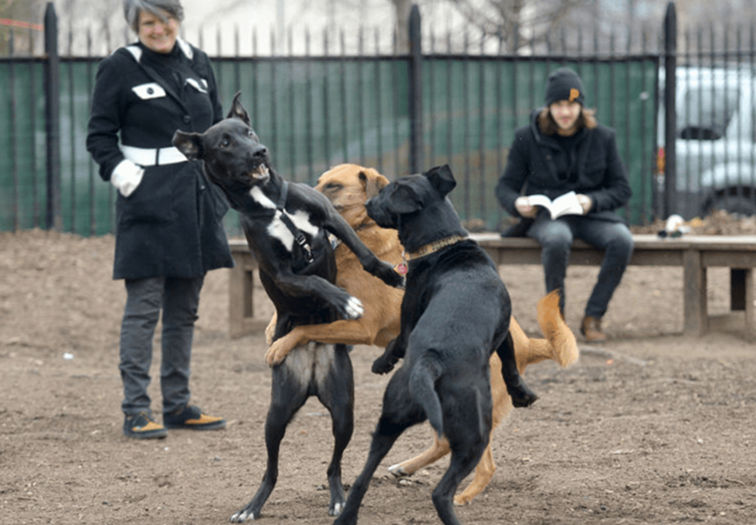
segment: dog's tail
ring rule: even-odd
[[[539,328],[546,339],[534,338],[529,339],[528,344],[522,346],[525,351],[517,354],[518,368],[522,371],[527,366],[548,359],[556,361],[559,365],[566,367],[576,362],[579,356],[579,349],[574,335],[563,319],[559,306],[560,294],[559,290],[554,290],[539,301],[537,307]]]
[[[421,405],[429,422],[435,431],[440,439],[443,434],[443,415],[440,400],[435,389],[435,383],[441,375],[442,371],[442,367],[431,357],[426,355],[420,358],[418,362],[412,369],[409,382],[410,393],[413,399]]]

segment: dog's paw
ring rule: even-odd
[[[271,345],[273,342],[273,338],[275,334],[275,326],[274,324],[270,324],[266,327],[265,332],[265,338],[266,344]]]
[[[517,408],[525,408],[530,406],[538,400],[538,395],[530,389],[524,381],[519,381],[517,385],[513,387],[507,384],[507,390],[512,400],[513,406]]]
[[[266,363],[271,368],[280,364],[284,361],[290,351],[291,350],[284,346],[286,339],[285,337],[277,340],[267,349],[265,356]]]
[[[397,361],[393,359],[384,355],[374,360],[371,369],[372,373],[377,374],[383,375],[391,372],[394,368],[396,362]]]
[[[336,517],[340,515],[344,507],[344,502],[338,502],[329,507],[329,513],[328,511],[329,516]]]
[[[394,477],[399,478],[408,477],[409,475],[404,469],[401,464],[396,464],[389,467],[388,466],[388,470]]]
[[[456,495],[453,500],[454,505],[457,506],[463,506],[467,505],[471,502],[473,498],[465,495],[463,492],[462,494]]]
[[[244,510],[242,510],[233,515],[230,519],[230,523],[242,523],[246,521],[254,521],[256,518],[253,512]]]
[[[346,303],[344,310],[348,319],[355,320],[361,318],[364,313],[364,308],[360,300],[356,297],[350,296]]]

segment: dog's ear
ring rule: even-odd
[[[423,174],[430,180],[430,181],[434,188],[443,196],[445,196],[454,189],[456,185],[456,181],[448,164],[443,165],[432,168]]]
[[[367,198],[368,199],[377,196],[382,189],[389,184],[390,181],[385,177],[372,168],[366,168],[361,170],[358,176],[364,188]]]
[[[187,133],[180,131],[176,131],[172,139],[173,145],[190,160],[202,160],[205,152],[203,138],[202,134],[194,133]]]
[[[387,209],[390,213],[398,215],[405,215],[419,211],[423,208],[424,203],[420,195],[410,187],[405,185],[397,185],[389,195],[390,199],[387,199]]]
[[[242,120],[246,124],[251,127],[251,120],[249,114],[240,101],[241,91],[237,91],[233,99],[232,103],[231,108],[226,118],[236,118]]]

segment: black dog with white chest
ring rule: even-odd
[[[387,348],[385,354],[374,363],[374,372],[388,372],[399,358],[404,357],[404,362],[391,379],[384,394],[382,413],[374,433],[366,465],[350,491],[344,510],[334,523],[340,525],[356,525],[359,507],[374,472],[404,430],[427,419],[439,436],[445,435],[451,447],[450,466],[433,492],[433,503],[442,522],[447,525],[460,524],[453,510],[453,496],[458,485],[477,465],[488,443],[492,423],[489,359],[494,350],[500,355],[506,385],[515,406],[528,406],[538,398],[523,381],[516,367],[513,342],[509,330],[511,306],[507,291],[492,260],[476,242],[469,238],[447,196],[456,184],[449,166],[440,166],[420,175],[412,175],[395,180],[366,204],[368,214],[380,227],[397,229],[400,241],[410,255],[405,293],[401,308],[401,333]]]
[[[251,127],[248,113],[241,103],[237,92],[227,118],[214,125],[203,134],[176,132],[172,142],[188,159],[202,159],[205,172],[209,179],[223,190],[232,207],[238,211],[248,244],[257,259],[261,282],[275,306],[278,318],[274,338],[283,336],[296,326],[304,324],[330,323],[340,318],[355,319],[363,315],[360,301],[335,285],[336,265],[328,231],[340,239],[356,254],[365,269],[391,286],[401,286],[404,280],[389,264],[379,260],[363,243],[324,195],[305,184],[285,181],[271,166],[267,150]],[[335,442],[333,455],[328,470],[330,493],[329,515],[339,515],[345,499],[341,478],[341,458],[353,432],[354,387],[352,365],[345,346],[314,343],[294,350],[282,364],[273,368],[271,403],[266,420],[265,431],[268,461],[262,484],[251,501],[231,518],[232,523],[257,519],[277,480],[279,447],[289,422],[310,396],[317,396],[331,413]]]

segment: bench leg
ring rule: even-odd
[[[229,272],[229,335],[232,339],[247,335],[263,328],[267,322],[255,318],[254,303],[254,274],[257,269],[257,263],[252,254],[236,252],[234,256],[236,264]]]
[[[684,282],[683,286],[684,306],[684,334],[689,335],[699,336],[708,332],[707,295],[707,280],[706,269],[702,264],[700,251],[686,250],[683,255]]]
[[[746,300],[746,277],[747,269],[731,268],[730,271],[730,288],[731,302],[730,307],[731,311],[741,311],[745,310]]]
[[[756,340],[756,269],[752,268],[744,270],[745,274],[745,328],[746,336],[751,340]]]

